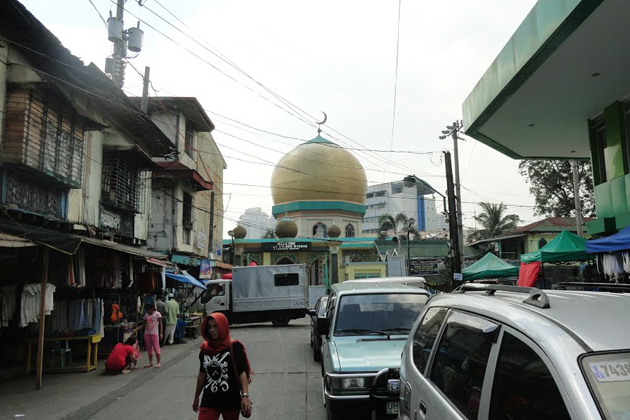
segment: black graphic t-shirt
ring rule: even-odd
[[[222,409],[236,409],[240,408],[241,399],[240,394],[240,387],[237,381],[232,363],[232,359],[229,349],[216,355],[210,356],[200,352],[199,356],[200,362],[200,373],[206,373],[206,380],[203,389],[203,394],[200,405],[202,407]],[[247,366],[243,346],[239,343],[234,343],[232,347],[234,351],[234,358],[236,362],[239,375],[246,370]]]

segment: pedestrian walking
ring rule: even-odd
[[[155,353],[157,362],[155,368],[161,368],[161,359],[160,361],[161,354],[159,341],[163,336],[163,327],[161,315],[156,309],[154,305],[148,305],[146,314],[143,316],[144,324],[136,328],[134,332],[144,329],[144,342],[147,352],[149,360],[148,364],[143,367],[147,368],[153,366],[153,353]]]
[[[180,309],[179,305],[175,298],[173,293],[168,294],[168,300],[166,304],[168,312],[166,318],[165,338],[164,339],[165,344],[173,344],[174,342],[175,331],[177,324],[178,317]]]
[[[167,319],[168,313],[168,308],[167,304],[163,301],[165,300],[164,295],[158,295],[156,300],[156,304],[155,305],[163,320],[163,321]],[[166,339],[166,328],[165,330],[164,337],[160,339],[160,343],[161,347],[165,343]]]
[[[118,343],[107,358],[105,362],[105,373],[110,374],[124,374],[128,373],[133,363],[136,363],[136,357],[134,351],[134,345],[138,345],[135,337],[131,336],[123,343]]]
[[[200,347],[201,350],[199,354],[200,366],[193,402],[193,410],[199,413],[198,420],[218,420],[221,415],[224,420],[237,420],[240,414],[247,418],[251,416],[252,404],[249,394],[249,386],[252,374],[244,345],[239,341],[231,340],[228,319],[222,313],[213,313],[205,318],[202,324],[202,335],[205,340]],[[202,390],[203,396],[200,401]]]

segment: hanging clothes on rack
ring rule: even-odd
[[[15,314],[17,298],[17,285],[8,285],[0,288],[0,327],[8,327],[10,321],[13,320]]]
[[[24,286],[21,297],[20,327],[26,327],[29,323],[39,321],[40,317],[41,291],[41,283],[35,284],[28,284]],[[45,292],[46,294],[45,315],[50,315],[54,308],[54,294],[57,286],[47,283]]]

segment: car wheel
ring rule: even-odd
[[[314,346],[313,355],[313,360],[317,362],[321,361],[321,351],[320,351],[315,347]]]
[[[274,314],[272,320],[272,324],[277,327],[289,325],[290,319],[288,315],[284,313],[276,313],[278,314]]]

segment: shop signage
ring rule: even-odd
[[[211,279],[212,277],[212,267],[213,265],[211,260],[209,259],[202,259],[200,263],[200,273],[199,278],[202,279]]]
[[[439,275],[439,269],[437,260],[415,260],[411,259],[413,260],[409,260],[409,267],[410,275],[423,276]]]
[[[311,242],[277,242],[275,243],[261,243],[261,250],[264,252],[272,252],[295,251],[309,251],[311,248]]]

